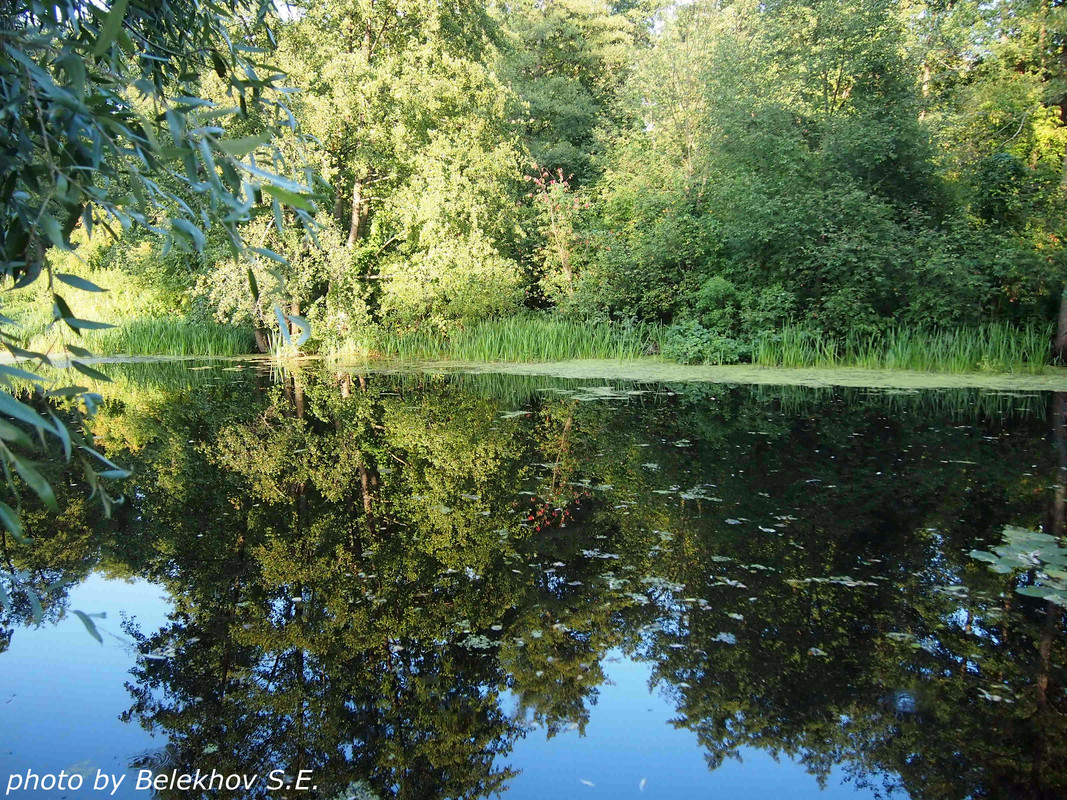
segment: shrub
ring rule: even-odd
[[[661,354],[667,358],[686,364],[702,363],[707,364],[727,364],[736,363],[751,356],[749,349],[739,341],[703,327],[697,322],[691,320],[674,324],[665,330],[662,339]]]

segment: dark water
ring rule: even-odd
[[[818,798],[894,796],[920,798],[1050,798],[1067,796],[1067,713],[1064,624],[1056,596],[1033,587],[1060,574],[1029,552],[1026,569],[998,573],[970,553],[999,545],[1005,526],[1061,533],[1064,519],[1062,397],[968,391],[903,393],[761,387],[581,383],[497,376],[361,375],[315,369],[297,374],[236,370],[224,363],[197,370],[174,364],[121,366],[93,429],[110,458],[135,470],[113,519],[105,520],[71,475],[52,468],[64,513],[26,509],[32,547],[2,542],[8,606],[0,617],[0,788],[11,786],[16,773],[87,775],[78,791],[12,790],[7,797],[106,797],[91,787],[98,774],[127,775],[114,797],[474,798],[504,792],[506,797]],[[256,782],[249,790],[136,789],[139,768],[159,773],[241,775]],[[312,790],[272,790],[271,770],[306,774]],[[87,613],[100,643],[74,611]]]

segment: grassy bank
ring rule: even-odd
[[[255,347],[251,329],[216,323],[183,292],[161,280],[113,269],[88,269],[72,258],[64,257],[61,269],[100,287],[103,291],[84,291],[54,280],[53,289],[64,298],[73,316],[82,319],[114,324],[114,328],[83,331],[81,337],[64,324],[54,324],[53,293],[43,278],[27,289],[4,295],[2,313],[15,320],[19,327],[7,331],[23,340],[27,349],[58,354],[64,343],[88,349],[97,355],[233,356],[254,353]],[[93,249],[102,245],[83,242],[80,252],[91,259]],[[152,251],[149,247],[142,259],[148,261]]]
[[[400,333],[373,331],[364,338],[348,345],[346,351],[368,356],[412,360],[449,360],[487,362],[507,361],[520,362],[558,361],[576,359],[623,359],[640,357],[657,351],[661,326],[649,325],[620,326],[607,323],[581,323],[546,316],[522,317],[483,322],[455,330],[444,336],[426,329]]]
[[[84,348],[99,356],[125,355],[198,356],[234,356],[255,353],[253,333],[247,329],[207,322],[193,321],[177,317],[133,319],[108,329],[83,331],[80,337],[64,326],[61,332],[58,326],[51,328],[24,329],[15,334],[25,337],[28,350],[56,353],[61,351],[64,343]]]
[[[1036,324],[1017,326],[994,322],[962,329],[895,327],[879,333],[853,331],[837,337],[791,325],[747,339],[723,337],[692,323],[673,326],[574,321],[547,314],[531,314],[500,320],[483,321],[443,333],[429,327],[400,332],[371,327],[336,347],[334,354],[407,361],[434,361],[536,363],[596,359],[634,359],[655,356],[667,362],[704,365],[750,364],[754,366],[826,369],[852,368],[952,373],[1041,373],[1049,366],[1052,326]],[[172,299],[139,292],[137,281],[121,281],[109,272],[97,272],[92,277],[110,285],[107,293],[77,293],[76,317],[97,320],[126,320],[113,329],[85,331],[81,339],[68,329],[51,325],[51,296],[44,291],[9,308],[31,350],[58,352],[64,340],[100,355],[235,356],[255,352],[251,329],[197,320],[188,308],[175,314]],[[328,344],[331,331],[321,330],[316,338]]]
[[[840,338],[834,338],[793,327],[760,336],[753,342],[751,362],[756,365],[829,369],[847,367],[961,373],[980,372],[1041,373],[1049,364],[1052,329],[1049,325],[1012,326],[1004,323],[990,323],[978,327],[955,329],[918,329],[899,327],[875,334],[854,332]]]
[[[854,332],[838,338],[792,326],[745,341],[698,333],[699,341],[691,342],[693,330],[651,324],[627,325],[573,322],[544,315],[478,323],[444,335],[424,329],[397,334],[380,331],[369,331],[361,340],[350,341],[341,353],[399,360],[533,363],[588,359],[629,359],[658,354],[665,361],[710,365],[748,363],[756,366],[830,369],[847,368],[959,373],[1042,373],[1049,364],[1051,327],[1045,325],[1011,326],[1000,322],[953,330],[898,328],[875,334]]]

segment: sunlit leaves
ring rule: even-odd
[[[274,43],[268,20],[275,9],[270,0],[235,0],[225,3],[146,3],[71,1],[58,7],[18,5],[0,52],[0,94],[5,100],[0,128],[0,188],[5,199],[0,218],[0,272],[17,288],[26,287],[48,270],[49,280],[90,293],[104,291],[88,278],[49,268],[48,250],[73,250],[71,235],[79,225],[90,238],[99,226],[114,236],[139,227],[163,238],[165,254],[172,245],[203,255],[211,232],[220,230],[235,254],[244,248],[242,225],[251,219],[265,184],[281,187],[270,203],[288,206],[291,223],[310,226],[317,178],[276,145],[283,130],[299,151],[301,136],[285,104],[289,91],[282,72],[264,62],[269,49],[252,42],[261,36]],[[92,489],[111,507],[99,479],[126,474],[113,464],[98,474],[83,440],[65,428],[65,421],[0,392],[0,415],[36,430],[42,448],[47,433],[60,440],[65,457],[80,460]],[[77,334],[113,327],[108,323],[79,317],[61,294],[53,293],[53,327],[61,337],[65,327]],[[46,480],[23,455],[6,449],[3,457],[50,508],[56,505]],[[21,342],[0,328],[5,347],[16,357],[50,363],[49,356],[23,349]],[[38,448],[13,425],[2,439],[26,452]],[[106,381],[108,376],[81,360],[71,360],[67,367],[93,380]],[[43,401],[77,397],[80,386],[47,387]],[[1,378],[42,382],[21,366],[3,368]],[[81,395],[83,409],[90,414],[97,402],[92,395]],[[85,348],[67,347],[79,359],[90,356]]]
[[[53,272],[53,277],[61,282],[81,290],[92,292],[105,292],[107,290],[100,287],[85,278],[75,275],[56,272]]]

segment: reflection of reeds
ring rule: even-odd
[[[615,380],[591,379],[579,380],[540,375],[512,375],[504,373],[443,371],[436,365],[433,372],[392,372],[374,375],[375,366],[370,366],[366,369],[343,367],[346,371],[373,375],[376,382],[387,381],[401,391],[438,391],[445,385],[470,395],[498,400],[502,408],[519,408],[540,397],[548,398],[577,396],[590,397],[593,389],[610,389],[602,395],[607,399],[626,398],[632,402],[642,402],[645,395],[631,395],[626,393],[644,389],[651,393],[665,391],[662,385],[647,385],[631,380]]]
[[[793,326],[758,336],[753,345],[753,363],[764,366],[836,368],[843,367],[949,372],[1041,372],[1049,361],[1051,326],[1041,324],[1013,325],[992,321],[981,326],[955,329],[920,328],[899,326],[880,333],[852,332],[838,338]]]
[[[378,374],[375,364],[364,367],[340,367],[346,371],[365,374],[377,383],[384,381],[402,391],[438,391],[445,385],[476,396],[497,399],[505,408],[519,408],[539,398],[561,398],[592,395],[591,388],[607,387],[617,393],[616,400],[636,390],[643,393],[627,396],[627,402],[645,404],[660,402],[658,398],[669,392],[677,396],[680,403],[704,404],[708,397],[722,394],[726,390],[749,393],[758,403],[773,404],[788,416],[810,416],[836,399],[846,406],[875,408],[895,417],[905,414],[970,422],[982,419],[1045,419],[1047,394],[1037,392],[1013,393],[967,388],[912,390],[755,384],[751,386],[728,385],[702,382],[661,384],[622,379],[573,379],[544,375],[520,375],[486,372],[442,371],[441,365],[434,365],[433,372],[407,371]]]
[[[893,390],[835,387],[773,386],[760,385],[752,387],[756,397],[768,402],[775,402],[780,410],[791,416],[808,416],[837,397],[842,404],[851,407],[876,407],[895,417],[907,414],[925,418],[948,418],[961,422],[970,422],[982,419],[1044,419],[1046,415],[1047,395],[1038,392],[1024,393],[1010,393],[968,388],[925,390]],[[684,395],[685,390],[675,387],[679,394]]]
[[[261,362],[254,364],[243,362],[244,368],[239,371],[228,371],[243,363],[229,360],[203,360],[192,359],[172,360],[160,359],[140,361],[118,361],[92,364],[93,368],[108,376],[112,382],[106,383],[89,378],[69,368],[48,367],[35,362],[23,362],[21,366],[39,376],[45,382],[39,385],[45,390],[59,386],[79,385],[99,394],[107,400],[120,400],[126,404],[149,404],[174,401],[181,394],[209,391],[230,392],[241,382],[247,382],[246,376],[255,368],[265,369],[268,365]],[[14,378],[10,380],[17,393],[34,389],[29,380]]]
[[[726,390],[750,393],[758,402],[772,404],[789,416],[808,416],[835,400],[851,407],[875,407],[894,417],[906,414],[966,421],[997,418],[1042,419],[1046,416],[1047,392],[1002,392],[976,388],[897,389],[759,384],[747,385],[677,381],[668,385],[630,379],[577,379],[554,376],[465,371],[464,366],[368,363],[356,366],[316,361],[278,361],[266,358],[246,360],[143,360],[93,364],[114,381],[107,385],[73,372],[32,364],[27,366],[53,385],[79,384],[110,398],[132,402],[149,396],[208,390],[245,384],[252,391],[251,375],[258,370],[266,383],[278,383],[299,376],[310,383],[336,383],[338,371],[367,376],[373,384],[402,391],[435,392],[446,386],[471,395],[498,400],[503,408],[519,408],[539,398],[596,397],[644,404],[660,402],[658,397],[670,391],[680,402],[701,404]],[[23,379],[12,378],[16,390],[27,390],[31,385]]]

